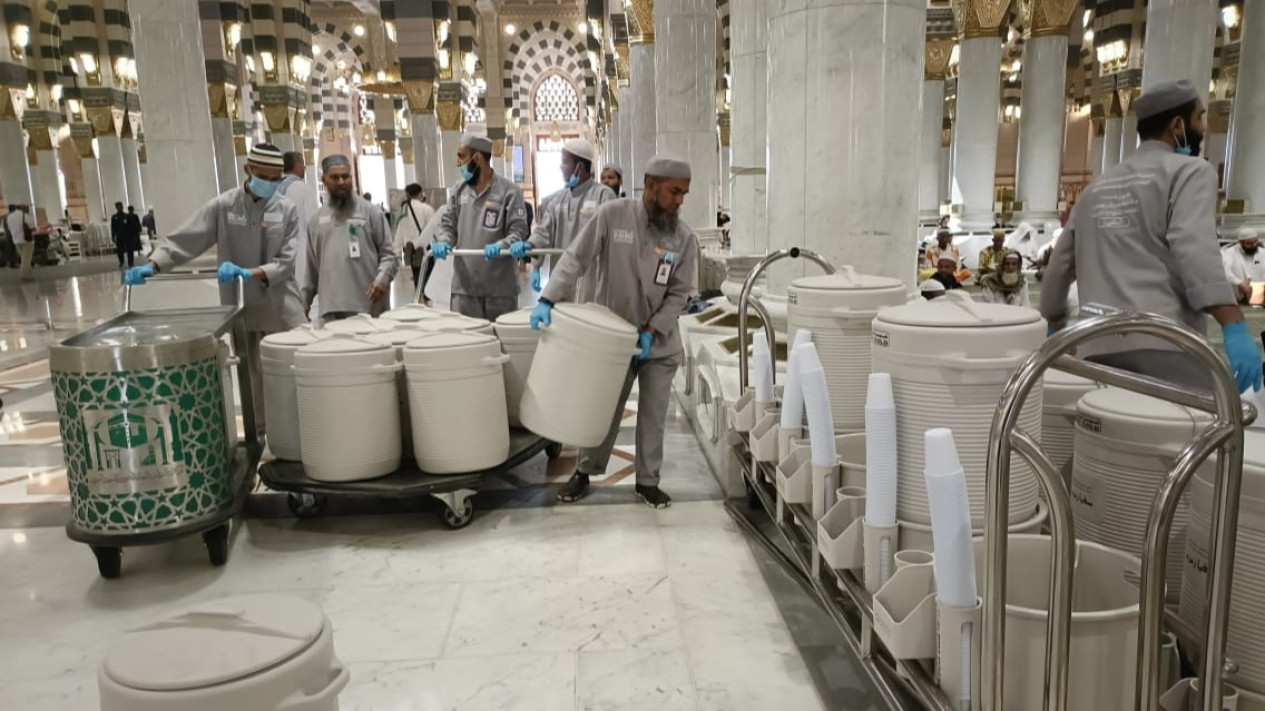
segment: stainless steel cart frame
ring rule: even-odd
[[[1052,368],[1213,414],[1215,420],[1191,440],[1181,452],[1152,505],[1143,552],[1138,643],[1136,709],[1147,711],[1157,708],[1160,692],[1158,662],[1164,616],[1165,580],[1169,537],[1178,503],[1196,469],[1215,452],[1217,465],[1211,532],[1208,603],[1201,680],[1204,710],[1221,707],[1222,673],[1235,546],[1243,454],[1243,427],[1257,416],[1251,405],[1242,405],[1235,382],[1218,353],[1199,334],[1173,320],[1149,314],[1122,312],[1091,305],[1083,311],[1093,316],[1053,336],[1021,364],[1007,384],[990,432],[986,488],[986,556],[983,600],[982,695],[984,711],[1003,711],[1004,693],[1008,513],[1011,454],[1016,453],[1031,466],[1049,503],[1053,553],[1046,640],[1045,710],[1066,711],[1075,546],[1075,535],[1068,486],[1032,435],[1018,426],[1018,417],[1034,386]],[[1071,354],[1079,345],[1098,338],[1126,333],[1151,335],[1168,342],[1189,355],[1210,374],[1214,386],[1208,395],[1152,378],[1076,359]]]

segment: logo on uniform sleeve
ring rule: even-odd
[[[521,207],[516,208],[514,214],[516,218],[525,218],[526,214],[525,207],[519,206]]]
[[[614,230],[612,239],[616,243],[632,243],[634,240],[633,232],[629,230]]]

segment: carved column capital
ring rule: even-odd
[[[435,104],[434,100],[435,86],[434,81],[409,79],[403,80],[403,84],[410,113],[414,115],[431,114],[435,112]]]
[[[1021,24],[1026,27],[1028,36],[1033,37],[1067,35],[1074,10],[1078,4],[1076,0],[1017,0]]]
[[[924,80],[945,80],[953,48],[957,41],[950,38],[928,38],[925,42],[925,57]]]
[[[460,101],[450,100],[441,100],[436,103],[437,122],[441,131],[456,131],[462,129],[463,117],[463,113]]]
[[[952,8],[956,26],[960,36],[964,39],[987,37],[999,37],[1006,23],[1012,0],[952,0]]]
[[[653,44],[655,40],[654,7],[654,0],[632,0],[631,7],[632,14],[638,27],[638,34],[629,40],[635,44]]]

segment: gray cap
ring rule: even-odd
[[[349,159],[346,155],[340,154],[333,154],[322,159],[321,164],[322,173],[326,173],[335,167],[344,166],[350,168],[351,164]]]
[[[649,162],[645,171],[646,176],[674,179],[691,179],[691,169],[687,162],[673,155],[665,153],[655,155]]]
[[[1143,92],[1134,102],[1134,110],[1139,120],[1145,119],[1182,106],[1198,98],[1198,93],[1195,87],[1189,80],[1160,83]]]
[[[485,136],[476,135],[471,133],[463,133],[459,146],[466,147],[479,152],[490,154],[493,152],[492,142]]]
[[[588,141],[582,138],[574,138],[566,141],[563,146],[563,150],[576,158],[586,160],[591,163],[595,158],[595,150],[592,144]]]

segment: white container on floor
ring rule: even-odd
[[[508,458],[510,446],[503,369],[508,357],[501,353],[500,344],[494,336],[467,332],[424,335],[409,343],[403,354],[408,382],[415,458],[420,469],[430,474],[453,474],[479,471],[497,466]]]
[[[450,317],[456,315],[451,312],[434,309],[418,304],[408,304],[386,311],[379,317],[379,321],[393,321],[399,323],[415,323],[427,320]]]
[[[358,314],[345,319],[324,322],[321,330],[331,334],[367,335],[388,328],[394,327],[394,323],[383,323],[367,314]]]
[[[1226,681],[1253,694],[1251,709],[1265,708],[1256,695],[1265,694],[1265,640],[1260,633],[1261,620],[1265,619],[1265,433],[1245,432],[1243,473],[1229,616],[1226,655],[1238,668],[1226,676]],[[1213,468],[1200,468],[1190,487],[1190,513],[1184,559],[1180,607],[1181,617],[1196,630],[1202,630],[1205,623],[1211,520],[1214,503]],[[1239,708],[1245,709],[1244,702],[1241,698]]]
[[[399,469],[402,449],[396,385],[397,364],[394,348],[345,335],[328,338],[302,347],[294,353],[302,460],[308,477],[321,481],[359,481],[385,475]]]
[[[584,447],[595,447],[604,440],[609,430],[632,359],[637,353],[637,329],[607,308],[594,304],[560,304],[552,310],[551,326],[543,329],[520,405],[520,420],[527,429],[552,441]]]
[[[109,651],[98,673],[101,711],[338,711],[338,695],[349,681],[350,674],[335,655],[332,625],[319,606],[301,597],[273,595],[251,595],[201,603],[181,615],[130,631]]]
[[[1057,370],[1051,369],[1046,371],[1043,382],[1042,447],[1057,470],[1064,474],[1064,480],[1070,482],[1071,470],[1074,449],[1075,423],[1078,403],[1081,397],[1102,386],[1094,381]]]
[[[886,277],[858,274],[849,266],[833,274],[802,277],[793,280],[787,289],[788,309],[788,343],[792,342],[800,329],[809,329],[826,374],[834,426],[837,432],[863,432],[865,428],[864,410],[868,377],[870,373],[871,323],[879,309],[907,302],[906,288],[901,280]]]
[[[302,459],[299,425],[296,377],[294,371],[294,356],[298,349],[322,339],[330,335],[317,330],[302,328],[265,336],[260,343],[260,349],[264,411],[268,417],[267,442],[271,453],[279,459],[298,461]]]
[[[1070,492],[1076,537],[1114,547],[1132,555],[1141,556],[1153,501],[1181,449],[1212,420],[1209,414],[1119,388],[1102,388],[1086,394],[1079,401]],[[1176,602],[1180,594],[1190,496],[1189,491],[1180,501],[1174,518],[1168,553],[1166,582],[1168,599]],[[1200,467],[1200,476],[1207,476],[1215,466],[1211,458]]]
[[[510,357],[504,367],[508,417],[510,426],[520,426],[519,407],[540,337],[540,331],[532,330],[530,326],[530,308],[504,314],[498,318],[494,326],[496,334],[501,343],[502,352]]]
[[[415,324],[416,328],[425,333],[453,333],[470,332],[488,335],[495,335],[493,323],[485,319],[468,317],[458,314],[450,314],[449,316],[433,319],[426,319]]]
[[[986,465],[990,427],[1006,384],[1021,362],[1044,342],[1046,325],[1038,312],[1030,308],[974,302],[959,289],[932,301],[921,300],[881,310],[873,321],[872,371],[890,373],[897,414],[898,475],[897,517],[902,523],[931,524],[924,477],[925,462],[924,433],[929,429],[948,426],[952,431],[966,478],[973,530],[980,533],[984,528]],[[1038,506],[1038,482],[1020,456],[1014,454],[1011,461],[1009,524],[1031,520]],[[1041,435],[1042,392],[1039,384],[1034,387],[1018,419],[1019,426],[1036,437]]]
[[[395,329],[361,337],[368,342],[386,345],[393,347],[399,369],[396,374],[397,396],[400,415],[400,427],[402,448],[402,457],[412,459],[411,413],[409,403],[407,382],[403,366],[403,354],[405,346],[410,342],[419,338],[422,332],[416,328],[417,322],[400,321]]]

